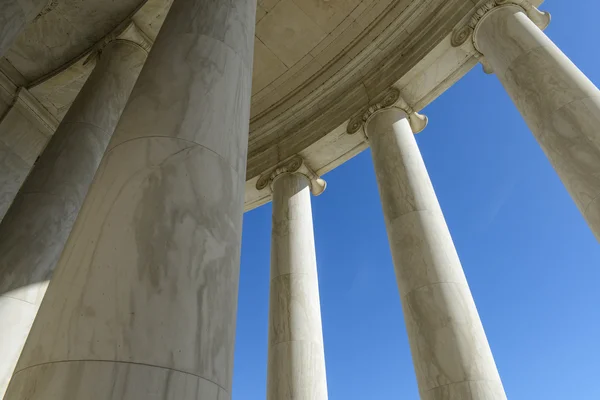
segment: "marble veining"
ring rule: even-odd
[[[505,6],[493,10],[481,22],[476,31],[475,41],[494,70],[528,125],[596,236],[600,241],[600,204],[597,200],[600,195],[600,120],[600,91],[570,60],[517,6]]]
[[[48,281],[51,277],[97,169],[145,59],[146,53],[140,48],[123,41],[111,42],[104,50],[103,56],[49,143],[30,173],[0,225],[0,337],[0,354],[12,354],[1,359],[0,366],[0,394],[4,393],[8,382],[46,289]],[[15,318],[15,314],[19,315],[19,328],[5,322]],[[1,306],[6,302],[12,306]]]
[[[455,248],[408,120],[402,110],[391,108],[376,113],[367,123],[366,129],[369,138],[400,295],[421,398],[440,400],[505,400],[506,396],[483,328]],[[469,390],[472,384],[478,392]]]
[[[244,57],[224,41],[234,22],[230,19],[236,15],[240,18],[239,11],[227,13],[228,6],[239,9],[238,3],[252,3],[252,1],[236,0],[231,2],[221,2],[206,9],[207,4],[194,3],[191,11],[187,9],[189,2],[174,3],[150,55],[148,64],[141,73],[140,84],[134,90],[127,108],[134,112],[144,113],[144,119],[125,119],[120,123],[121,128],[109,147],[113,148],[126,141],[140,137],[167,136],[184,139],[201,145],[213,151],[226,160],[243,176],[246,168],[247,138],[233,133],[248,130],[249,118],[249,107],[243,95],[251,89],[251,60]],[[172,37],[176,39],[161,41],[161,37]],[[148,112],[148,110],[159,110],[162,112]],[[206,107],[197,107],[201,102]],[[168,63],[164,58],[168,52]],[[214,134],[218,131],[228,134]],[[253,40],[249,44],[253,49]]]
[[[317,270],[312,217],[310,181],[304,174],[286,172],[276,177],[273,183],[273,213],[271,259],[270,304],[269,313],[267,395],[267,400],[323,400],[328,399]]]
[[[77,361],[47,364],[30,368],[16,374],[7,396],[21,399],[40,400],[86,399],[93,400],[199,400],[229,400],[229,396],[225,390],[214,383],[193,375],[178,371],[154,367],[141,364],[94,361],[81,362]],[[77,381],[71,381],[67,386],[63,383],[73,376],[77,376]],[[32,387],[27,384],[30,379],[36,379],[36,386]],[[138,381],[144,381],[145,385],[137,385]]]
[[[125,364],[145,364],[149,373],[109,373],[96,384],[99,399],[116,385],[126,388],[159,388],[168,391],[171,384],[160,377],[164,370],[178,371],[182,381],[174,385],[172,394],[156,398],[203,398],[229,399],[232,381],[235,328],[251,83],[252,48],[245,45],[252,42],[256,3],[248,0],[175,0],[137,81],[76,221],[16,369],[18,381],[11,384],[7,400],[20,400],[19,393],[47,381],[43,366],[58,369],[77,361],[82,367],[64,369],[51,380],[60,398],[77,398],[80,388],[92,380],[94,365],[100,360],[112,371]],[[200,391],[186,390],[188,378],[192,389],[199,381],[212,383]],[[81,372],[84,364],[91,372],[87,376]]]
[[[94,359],[143,363],[179,370],[211,380],[224,387],[230,384],[234,334],[241,220],[235,211],[243,202],[243,181],[222,159],[203,147],[185,141],[166,138],[147,138],[125,143],[109,153],[104,160],[74,228],[30,337],[39,349],[23,353],[19,368],[54,361]],[[203,191],[208,185],[213,190]]]

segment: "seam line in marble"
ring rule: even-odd
[[[204,380],[213,384],[227,393],[230,392],[214,381],[193,373],[177,369],[145,363],[137,362],[116,360],[84,359],[82,360],[63,360],[51,361],[28,366],[19,370],[14,372],[13,377],[20,373],[26,370],[53,364],[73,363],[77,362],[81,363],[88,362],[106,363],[121,364],[128,364],[136,366],[142,366],[166,370],[172,371],[178,373],[189,375]]]
[[[508,74],[508,73],[513,71],[513,66],[521,60],[521,59],[526,57],[536,50],[543,48],[550,48],[553,46],[549,45],[541,45],[530,49],[526,52],[520,55],[514,59],[506,69],[503,75],[504,78],[506,78]]]
[[[111,136],[112,134],[108,132],[105,128],[102,128],[94,124],[88,122],[76,121],[65,121],[64,123],[65,127],[67,125],[86,125],[91,126],[97,129],[107,136]]]
[[[468,283],[464,283],[448,281],[449,282],[438,282],[426,284],[413,289],[408,292],[407,294],[403,295],[403,297],[406,297],[415,292],[421,289],[432,286],[448,285],[452,284],[456,285],[465,286],[469,289]]]
[[[244,58],[242,54],[241,54],[223,40],[214,37],[206,34],[198,34],[187,32],[182,32],[176,35],[183,36],[204,37],[213,40],[214,42],[218,42],[222,44],[230,50],[236,57],[240,59],[242,65],[243,65],[247,68],[252,68],[252,64],[253,60],[248,63]]]
[[[440,206],[437,211],[433,211],[430,209],[416,210],[410,211],[406,213],[400,215],[395,218],[390,220],[390,223],[393,223],[399,220],[404,217],[414,213],[429,213],[433,215],[437,214],[437,215],[441,216],[444,220],[445,222],[445,218]]]
[[[276,279],[287,276],[292,275],[312,275],[311,273],[303,272],[290,272],[292,273],[287,273],[281,274],[271,278],[270,281],[271,282]]]
[[[568,106],[579,101],[581,101],[581,102],[585,100],[597,98],[600,98],[600,95],[596,95],[598,96],[591,96],[578,99],[575,99],[569,102],[562,105],[552,112],[554,113],[559,111]]]
[[[427,389],[426,392],[428,392],[445,387],[446,387],[463,383],[476,382],[497,382],[501,384],[501,380],[485,379],[475,379],[473,380],[465,380],[457,382],[454,382],[434,387],[430,389]]]
[[[599,199],[600,199],[600,194],[594,197],[585,208],[584,212],[583,213],[584,216],[587,216],[589,210],[592,205]]]
[[[298,342],[296,343],[310,343],[321,347],[324,348],[324,343],[322,342],[316,342],[312,340],[286,340],[288,341],[283,341],[274,343],[269,345],[271,348],[282,344]]]
[[[227,159],[211,149],[206,146],[190,140],[182,138],[170,136],[158,136],[154,135],[152,136],[146,136],[129,139],[119,143],[106,151],[105,156],[107,155],[120,146],[125,144],[136,140],[155,139],[170,139],[182,141],[193,145],[201,147],[207,150],[215,155],[225,162],[230,169],[240,178],[240,173],[233,167]]]
[[[69,201],[69,198],[66,196],[44,191],[24,191],[18,194],[22,195],[20,196],[31,195],[45,195],[53,197],[55,197],[64,201]]]
[[[26,303],[30,305],[34,305],[35,306],[36,304],[23,299],[19,298],[6,294],[0,294],[0,299],[4,297],[4,298],[8,298],[20,301]]]

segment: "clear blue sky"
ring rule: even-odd
[[[429,116],[429,126],[417,139],[458,250],[476,302],[509,399],[514,400],[600,400],[600,247],[511,101],[495,77],[476,68],[423,111]],[[329,400],[419,400],[370,153],[366,151],[325,176],[329,186],[323,196],[312,198],[329,391]],[[271,205],[246,213],[244,221],[233,400],[265,400],[266,380]],[[541,9],[551,11],[553,19],[546,33],[596,84],[600,84],[600,1],[547,0]]]

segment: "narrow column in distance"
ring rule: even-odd
[[[312,216],[310,180],[304,174],[284,172],[273,179],[273,211],[272,222],[270,295],[267,400],[324,400],[328,398],[317,269]]]
[[[506,396],[481,322],[457,253],[406,114],[396,107],[377,111],[367,122],[365,130],[368,135],[400,294],[421,400],[505,400]]]

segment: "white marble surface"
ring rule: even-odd
[[[123,41],[114,41],[105,48],[101,59],[68,113],[31,171],[0,226],[0,338],[0,354],[11,354],[0,359],[0,395],[4,394],[11,375],[28,334],[50,278],[69,235],[96,171],[146,57],[146,52],[136,45]],[[11,325],[9,321],[19,320],[18,326]]]
[[[269,315],[267,400],[323,400],[328,399],[318,282],[312,215],[310,185],[306,175],[285,173],[275,178],[273,185],[273,218],[271,248],[270,309]]]
[[[367,123],[366,128],[369,138],[400,295],[421,398],[429,400],[502,400],[506,399],[493,357],[459,259],[409,123],[403,111],[393,108],[377,112]]]
[[[504,6],[493,10],[481,20],[474,37],[477,46],[483,53],[514,102],[596,236],[600,241],[600,91],[517,6]]]
[[[52,377],[53,398],[38,392],[27,396],[48,399],[76,398],[85,389],[85,399],[106,400],[111,387],[118,384],[142,394],[155,385],[166,389],[151,397],[158,399],[187,398],[228,399],[232,382],[235,325],[249,112],[255,1],[175,0],[137,82],[67,243],[16,370],[15,379],[8,390],[6,400],[21,400],[22,390],[38,390],[48,377],[41,367],[60,369],[59,364],[81,363],[80,368],[72,368]],[[98,361],[105,362],[110,370],[119,370],[129,364],[146,365],[152,372],[132,374],[109,374],[99,383],[94,373],[82,374],[83,364],[92,370]],[[169,392],[169,379],[153,379],[169,370],[168,376],[192,376],[204,386],[199,393],[179,395],[175,390],[185,390],[185,381]]]

